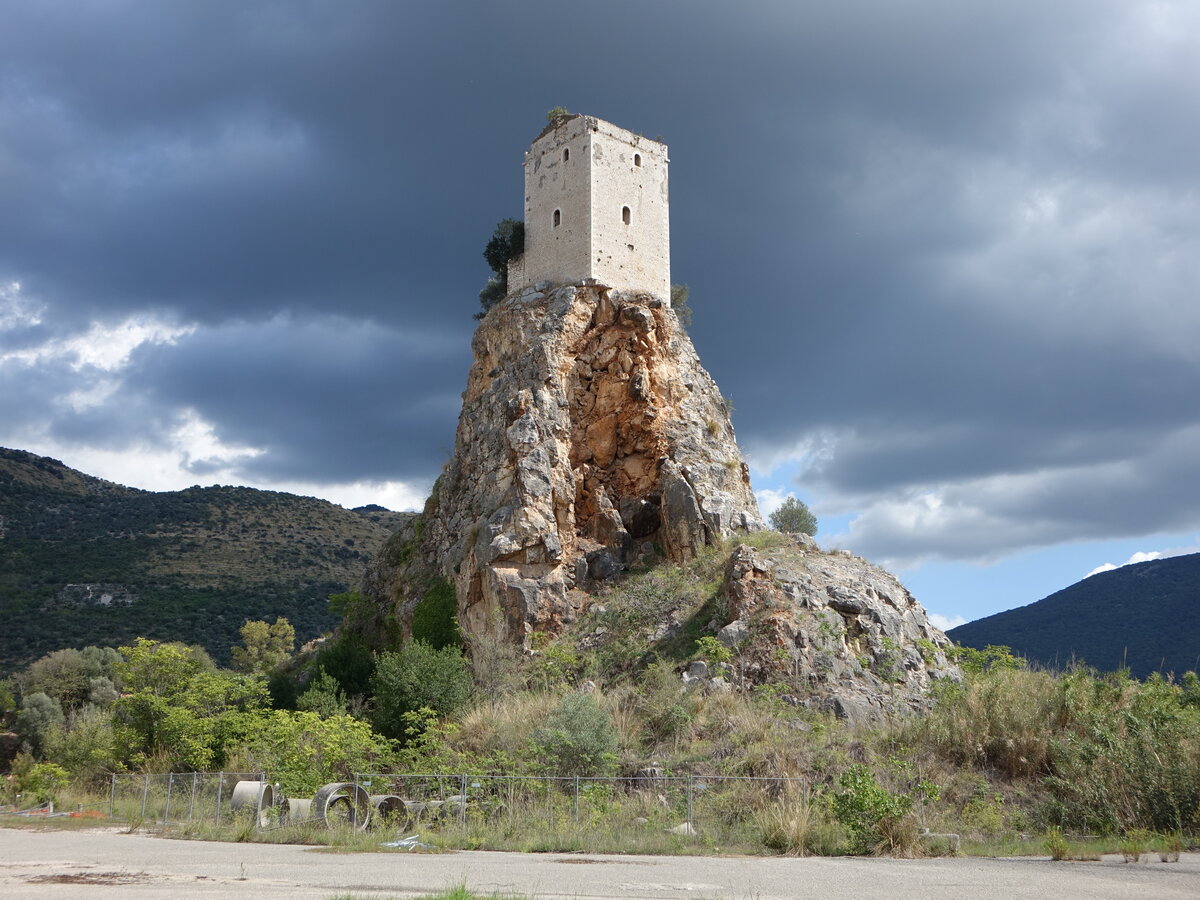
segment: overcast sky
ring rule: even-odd
[[[931,610],[950,623],[1033,601],[1105,565],[1200,548],[1200,3],[1120,0],[665,2],[344,2],[4,0],[0,5],[0,445],[52,455],[76,468],[133,486],[167,490],[195,484],[246,484],[323,496],[346,505],[419,506],[451,448],[485,264],[480,253],[497,219],[522,214],[522,153],[560,103],[670,144],[672,280],[690,285],[694,339],[703,362],[735,405],[734,421],[766,511],[790,492],[809,502],[822,523],[819,539],[893,568]]]

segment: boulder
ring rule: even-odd
[[[946,654],[953,643],[931,623],[924,609],[893,575],[850,554],[821,552],[808,540],[794,538],[790,545],[763,551],[739,544],[727,560],[723,587],[727,622],[717,623],[719,640],[739,650],[735,669],[741,673],[742,687],[768,682],[789,684],[798,703],[831,712],[855,724],[864,724],[927,705],[930,686],[939,679],[961,680],[961,673]]]

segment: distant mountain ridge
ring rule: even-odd
[[[182,491],[152,492],[122,486],[73,470],[59,461],[19,450],[0,448],[0,616],[0,673],[18,667],[53,649],[94,644],[114,646],[140,636],[202,644],[218,661],[226,661],[244,620],[285,616],[296,627],[298,641],[309,640],[336,624],[327,604],[328,594],[357,590],[367,560],[411,515],[373,506],[351,511],[315,498],[242,487],[192,487]]]
[[[1144,677],[1155,671],[1181,673],[1200,670],[1200,553],[1128,565],[1094,575],[1034,603],[961,625],[946,633],[958,643],[979,649],[989,644],[1006,645],[1026,657],[1048,667],[1063,668],[1075,659],[1104,671],[1127,667],[1135,677]]]

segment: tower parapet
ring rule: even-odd
[[[668,160],[667,146],[593,117],[577,115],[558,117],[535,139],[525,157],[525,249],[523,255],[510,264],[508,283],[511,292],[545,281],[555,284],[592,283],[626,291],[644,291],[665,299],[670,295]]]

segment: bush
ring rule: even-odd
[[[791,533],[801,533],[813,536],[817,535],[818,522],[805,503],[790,495],[778,509],[769,515],[769,521],[773,529],[780,532]]]
[[[263,620],[247,620],[239,631],[243,642],[230,648],[234,666],[237,670],[248,673],[266,674],[289,657],[295,646],[295,630],[285,617],[277,617],[274,623],[270,624]]]
[[[376,661],[360,634],[351,630],[344,630],[332,641],[327,643],[318,653],[314,661],[314,667],[325,671],[337,681],[342,691],[348,698],[361,700],[370,694]]]
[[[89,646],[82,650],[68,649],[54,651],[36,660],[16,677],[23,695],[43,693],[58,701],[64,711],[78,708],[89,701],[92,681],[97,678],[115,679],[115,668],[121,657],[114,649]]]
[[[460,651],[452,646],[436,649],[422,640],[412,640],[398,651],[379,654],[371,684],[374,706],[372,719],[379,733],[394,739],[410,740],[404,714],[428,708],[443,716],[464,704],[470,696],[472,682],[468,665]]]
[[[12,771],[13,789],[21,798],[21,805],[28,806],[30,801],[37,803],[44,803],[55,799],[58,793],[65,789],[69,782],[69,773],[59,765],[47,762],[37,763],[30,756],[22,754],[13,761]]]
[[[1059,726],[1051,737],[1051,772],[1045,783],[1055,795],[1049,814],[1061,824],[1110,835],[1136,829],[1172,832],[1194,828],[1200,824],[1200,714],[1182,704],[1179,687],[1156,674],[1140,684],[1122,672],[1101,676],[1088,670],[1077,670],[1060,677],[1053,720]]]
[[[336,680],[323,670],[318,670],[317,675],[311,681],[308,687],[296,700],[296,708],[303,711],[313,712],[326,719],[336,715],[344,715],[348,713],[346,700]]]
[[[365,722],[348,716],[338,715],[323,719],[314,712],[276,711],[258,719],[254,733],[249,736],[242,749],[247,763],[252,768],[270,772],[273,778],[277,778],[288,795],[309,795],[321,785],[333,781],[352,780],[355,773],[382,770],[388,763],[388,747]]]
[[[138,765],[155,756],[178,771],[200,771],[223,764],[227,753],[250,729],[268,698],[265,680],[216,670],[205,652],[176,643],[161,643],[140,638],[133,645],[120,648],[125,660],[118,669],[125,684],[125,693],[113,704],[115,732],[130,764]]]
[[[618,742],[616,729],[609,715],[596,704],[589,694],[572,693],[564,696],[533,736],[535,752],[541,756],[549,773],[567,776],[599,776],[611,774],[615,767]]]
[[[909,855],[915,849],[917,837],[915,824],[908,815],[914,805],[913,797],[907,794],[891,792],[878,783],[873,773],[865,765],[853,765],[839,779],[840,790],[831,796],[831,807],[835,816],[848,831],[852,853],[876,852]]]
[[[70,713],[64,725],[52,729],[46,739],[44,748],[46,759],[62,766],[75,780],[95,786],[111,773],[121,768],[119,749],[113,727],[112,712],[92,705]]]
[[[424,641],[439,650],[447,646],[460,647],[463,641],[457,618],[457,602],[455,588],[446,578],[438,577],[431,582],[422,599],[413,610],[411,632],[413,639]]]
[[[58,702],[43,692],[36,692],[24,698],[21,709],[16,718],[15,731],[34,756],[41,756],[44,750],[45,743],[54,728],[63,726],[64,714]]]

